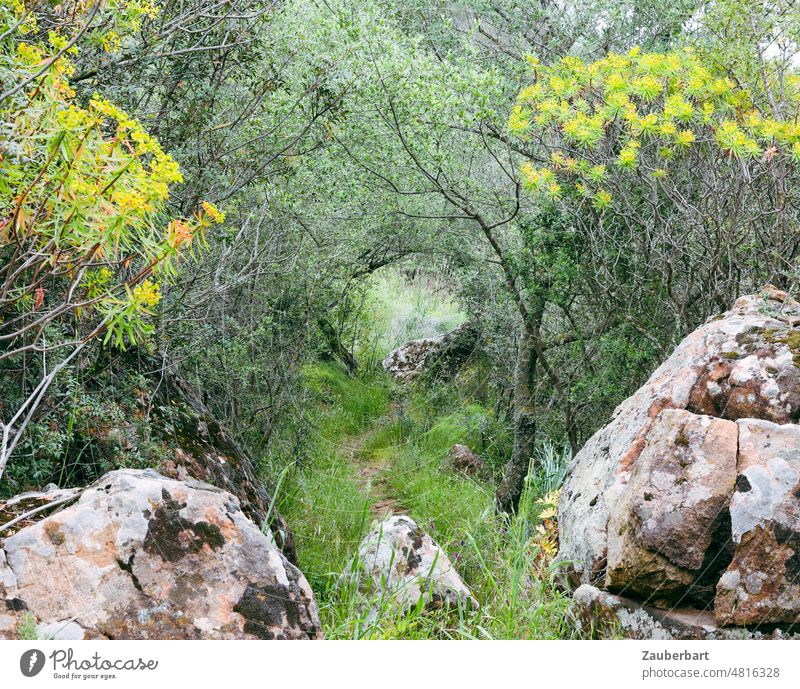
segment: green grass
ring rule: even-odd
[[[491,493],[485,486],[449,475],[429,456],[412,451],[401,451],[390,480],[411,515],[443,548],[480,603],[479,611],[451,610],[400,610],[388,600],[378,599],[378,609],[372,618],[366,612],[376,601],[350,581],[328,588],[322,600],[321,613],[327,638],[476,639],[538,639],[569,638],[576,635],[567,615],[569,599],[556,588],[552,572],[540,566],[535,538],[540,506],[532,494],[526,494],[518,517],[507,522],[494,513]]]
[[[31,641],[40,639],[35,617],[31,613],[27,612],[22,615],[16,630],[19,640],[26,640]]]
[[[465,369],[451,384],[397,386],[375,364],[387,350],[408,339],[446,332],[464,319],[444,288],[421,279],[410,283],[393,271],[377,279],[371,296],[367,344],[373,347],[372,368],[354,377],[333,364],[316,364],[305,368],[305,380],[315,399],[307,413],[314,431],[310,452],[287,473],[280,508],[294,531],[301,568],[315,591],[327,639],[381,638],[426,639],[453,638],[563,638],[575,635],[567,614],[569,599],[555,587],[540,533],[543,496],[561,485],[567,456],[563,449],[544,442],[539,451],[540,469],[530,479],[517,516],[509,520],[495,513],[493,483],[510,452],[511,437],[508,427],[494,416],[480,370]],[[438,542],[479,601],[480,610],[401,610],[385,593],[365,591],[356,578],[342,577],[349,564],[355,567],[358,545],[371,526],[371,496],[365,496],[356,465],[369,461],[382,468],[380,488]],[[465,443],[485,458],[491,475],[476,480],[457,473],[449,466],[447,453],[454,443]]]
[[[331,442],[336,442],[339,438],[361,431],[386,412],[389,402],[390,381],[382,373],[368,372],[359,377],[351,377],[337,364],[315,364],[304,367],[304,375],[306,386],[316,394],[321,411],[318,415],[317,424],[319,432]]]
[[[507,522],[495,512],[493,484],[456,474],[448,465],[447,451],[454,442],[465,442],[480,450],[491,425],[491,412],[474,403],[460,404],[452,397],[453,408],[435,411],[442,395],[429,396],[422,390],[400,393],[380,374],[370,374],[363,378],[351,378],[335,367],[315,366],[308,373],[320,404],[316,450],[287,478],[288,490],[280,506],[295,532],[300,564],[317,597],[327,638],[564,638],[574,634],[567,618],[568,598],[556,589],[550,571],[542,568],[536,528],[539,524],[540,497],[563,477],[563,457],[552,447],[540,473],[532,477],[518,516]],[[460,610],[400,610],[388,599],[363,591],[355,581],[341,578],[371,524],[370,501],[360,490],[356,469],[349,455],[356,441],[360,457],[375,456],[390,464],[384,473],[386,491],[439,543],[482,605],[477,613]],[[399,398],[391,414],[389,404],[392,389]]]
[[[420,275],[410,280],[399,270],[387,269],[376,273],[372,280],[365,317],[368,323],[368,334],[362,344],[362,349],[380,352],[381,356],[409,340],[437,336],[452,330],[464,321],[465,316],[443,280],[427,275]]]
[[[368,374],[362,378],[350,376],[335,364],[316,364],[304,370],[308,387],[315,393],[319,409],[313,411],[315,433],[308,456],[295,468],[287,473],[284,490],[278,507],[292,527],[301,561],[301,567],[315,591],[324,596],[330,584],[343,570],[369,526],[369,501],[360,491],[354,467],[342,453],[345,440],[361,432],[387,412],[389,401],[389,381],[383,376]]]
[[[330,585],[345,568],[370,525],[369,502],[360,491],[351,465],[332,448],[327,452],[320,449],[307,466],[289,478],[290,488],[280,504],[280,510],[291,525],[300,559],[301,568],[315,592],[324,598]]]

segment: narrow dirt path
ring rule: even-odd
[[[391,470],[391,453],[388,448],[383,448],[373,451],[368,450],[367,446],[382,424],[392,421],[396,413],[396,408],[394,404],[387,415],[376,421],[372,428],[356,436],[349,438],[340,448],[341,453],[355,468],[359,487],[363,494],[371,500],[371,513],[377,518],[382,519],[393,514],[400,514],[406,511],[402,505],[392,494],[385,474]]]

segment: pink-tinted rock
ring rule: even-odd
[[[136,639],[178,638],[237,639],[318,638],[322,635],[316,605],[305,577],[281,554],[269,532],[265,534],[245,516],[236,497],[204,482],[170,480],[150,470],[119,470],[110,473],[82,492],[76,503],[12,535],[0,544],[0,588],[6,601],[18,601],[43,628],[54,629],[73,621],[89,637]]]
[[[736,423],[675,409],[666,409],[659,414],[648,433],[645,446],[632,468],[622,497],[608,522],[608,554],[605,586],[613,590],[622,590],[659,600],[681,597],[695,580],[704,564],[706,554],[722,523],[734,485],[736,474],[737,439]]]
[[[610,422],[590,439],[574,459],[561,494],[559,510],[560,549],[558,559],[567,563],[568,576],[573,584],[604,582],[608,556],[609,518],[622,508],[634,470],[645,448],[655,421],[664,409],[684,409],[694,413],[734,420],[751,417],[763,418],[782,424],[796,422],[800,413],[800,304],[775,288],[767,287],[761,294],[739,298],[732,310],[712,320],[688,335],[642,387],[616,409]]]
[[[726,624],[800,623],[800,426],[775,424],[767,421],[748,419],[739,421],[739,472],[730,507],[732,537],[735,545],[733,560],[717,586],[715,612],[718,622]]]

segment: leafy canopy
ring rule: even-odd
[[[69,57],[78,50],[71,40],[81,28],[68,23],[47,32],[46,40],[37,29],[34,14],[28,14],[20,2],[9,10],[0,10],[0,34],[6,36],[0,45],[0,83],[12,85],[0,103],[0,119],[5,135],[0,142],[0,250],[6,263],[6,295],[0,308],[18,314],[5,325],[23,331],[26,318],[43,324],[52,320],[41,315],[47,311],[55,317],[71,312],[82,318],[94,312],[106,328],[106,338],[123,347],[126,341],[135,342],[150,330],[145,319],[160,299],[159,280],[175,276],[177,259],[212,222],[221,222],[225,216],[210,204],[204,203],[192,218],[166,219],[165,208],[172,186],[183,181],[178,164],[136,120],[97,94],[85,108],[78,103],[68,81],[73,69]],[[112,3],[125,27],[135,29],[142,17],[156,11],[149,3]]]
[[[511,132],[525,140],[533,139],[552,152],[545,167],[536,167],[528,161],[520,169],[527,188],[554,198],[568,191],[590,198],[601,211],[614,201],[602,184],[612,169],[646,172],[656,178],[668,176],[672,162],[679,159],[691,146],[714,145],[730,157],[745,160],[786,158],[793,162],[800,162],[800,127],[794,119],[800,105],[800,77],[789,78],[785,95],[793,117],[779,120],[761,113],[747,91],[705,64],[691,48],[662,53],[643,52],[636,48],[624,55],[614,54],[588,64],[576,57],[565,57],[550,66],[541,66],[536,58],[528,57],[535,81],[520,92],[508,122]]]

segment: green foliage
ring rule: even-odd
[[[523,138],[534,136],[550,149],[552,166],[537,168],[527,161],[521,168],[527,187],[556,199],[566,191],[591,199],[598,210],[606,210],[614,200],[603,184],[614,166],[624,171],[640,170],[659,179],[669,175],[671,162],[693,145],[716,143],[723,152],[741,159],[757,159],[770,149],[769,159],[782,156],[790,161],[800,161],[800,129],[792,119],[780,120],[765,116],[755,106],[751,96],[715,67],[706,65],[690,48],[668,53],[649,53],[634,49],[626,55],[613,54],[589,64],[568,56],[545,68],[531,58],[535,83],[521,91],[509,120],[509,129]],[[800,81],[790,80],[784,96],[792,113],[800,107]]]
[[[364,377],[350,377],[345,371],[335,364],[316,364],[307,366],[304,370],[304,377],[307,385],[317,396],[324,410],[320,420],[320,430],[323,436],[335,439],[343,434],[352,434],[360,431],[386,411],[389,402],[388,383],[385,377],[369,373]]]
[[[362,348],[370,347],[384,354],[410,340],[439,336],[452,330],[465,321],[465,317],[444,280],[434,274],[419,272],[410,279],[400,270],[384,269],[376,274],[371,281],[363,316],[371,334],[366,336]]]
[[[104,350],[96,343],[72,366],[64,368],[51,387],[48,395],[13,454],[0,483],[0,498],[53,483],[61,487],[87,485],[109,471],[122,467],[136,468],[157,467],[172,454],[177,407],[163,406],[162,401],[153,398],[154,384],[133,366],[136,360],[127,354]],[[13,380],[0,385],[0,396],[7,400],[18,399]]]
[[[0,195],[0,373],[15,380],[17,391],[7,398],[0,430],[0,476],[56,376],[87,343],[98,336],[120,348],[141,343],[153,332],[151,319],[162,296],[160,283],[176,279],[177,262],[209,225],[225,218],[213,204],[203,203],[191,219],[171,218],[167,206],[171,187],[183,181],[178,164],[137,120],[98,94],[82,105],[69,83],[79,42],[98,16],[109,20],[91,35],[116,40],[115,26],[122,31],[137,31],[144,16],[154,16],[156,9],[150,2],[118,1],[91,6],[68,2],[42,14],[46,29],[38,27],[40,14],[20,1],[0,9]]]
[[[191,243],[192,237],[223,216],[208,203],[193,220],[165,220],[163,213],[171,186],[183,181],[179,166],[134,118],[98,95],[82,108],[67,80],[75,68],[65,54],[73,27],[50,31],[47,43],[22,40],[21,27],[6,36],[0,49],[0,66],[3,84],[18,85],[0,103],[0,119],[9,130],[0,164],[0,216],[4,217],[0,248],[20,271],[15,281],[5,285],[12,296],[1,305],[5,314],[13,307],[24,322],[51,305],[67,304],[63,310],[85,319],[91,311],[98,314],[107,332],[105,339],[121,346],[136,342],[149,331],[146,320],[160,299],[159,287],[150,278],[168,279],[175,276],[178,257]],[[9,247],[18,242],[26,251],[9,254]],[[6,25],[12,23],[16,15],[4,16]],[[51,65],[38,79],[43,64]]]
[[[724,67],[725,72],[750,91],[763,109],[777,117],[791,116],[786,87],[795,82],[800,30],[800,12],[794,3],[778,3],[767,0],[718,0],[704,6],[700,20],[687,27],[685,34],[680,37],[683,42],[695,46],[706,59]]]

